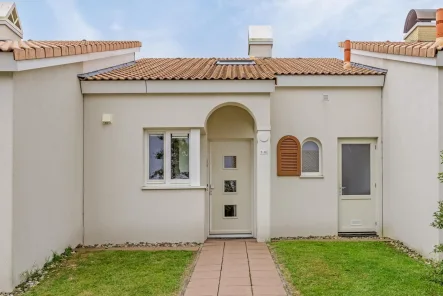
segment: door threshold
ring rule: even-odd
[[[253,238],[253,235],[251,234],[211,234],[206,238],[211,239],[228,239],[226,238],[236,239]]]
[[[364,237],[369,237],[367,238],[374,237],[379,237],[375,231],[369,231],[365,232],[338,232],[338,236],[341,237],[346,237],[350,238],[355,237],[353,238]]]

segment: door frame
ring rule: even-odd
[[[342,157],[342,144],[371,144],[371,189],[373,190],[374,202],[375,220],[374,231],[381,236],[383,235],[383,216],[382,171],[382,152],[380,138],[374,137],[363,137],[359,138],[338,138],[337,145],[337,232],[339,232],[340,226],[340,207],[341,189]]]
[[[224,138],[222,139],[211,139],[207,141],[208,145],[207,149],[208,151],[207,168],[208,168],[207,172],[208,188],[207,192],[208,198],[208,230],[207,237],[222,237],[226,238],[251,237],[256,237],[256,185],[255,187],[256,181],[256,150],[255,139],[247,138]],[[211,147],[213,142],[238,142],[241,141],[250,142],[251,162],[251,192],[250,196],[251,202],[250,206],[251,216],[251,234],[238,234],[234,233],[218,234],[211,234],[212,216],[212,195],[210,192],[212,181],[212,152]]]

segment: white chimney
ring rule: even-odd
[[[249,26],[248,39],[248,55],[252,57],[272,57],[273,38],[272,35],[272,26]]]
[[[16,5],[12,2],[0,2],[0,40],[12,40],[17,41],[22,39],[23,33],[21,23],[17,13]]]

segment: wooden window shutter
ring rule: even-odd
[[[281,138],[278,143],[277,150],[277,176],[301,176],[301,148],[299,140],[296,137],[287,135]]]

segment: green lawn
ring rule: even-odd
[[[194,257],[194,252],[187,251],[97,251],[85,253],[77,253],[60,267],[56,269],[39,285],[25,294],[27,296],[106,296],[163,295],[176,295],[180,291],[184,276]]]
[[[395,249],[385,242],[348,242],[281,241],[271,243],[271,247],[276,255],[278,263],[282,265],[288,281],[304,296],[318,296],[322,295],[335,296],[352,296],[390,296],[405,295],[409,296],[422,295],[430,296],[435,295],[443,295],[443,287],[427,279],[426,274],[428,267],[423,263],[413,259]]]

